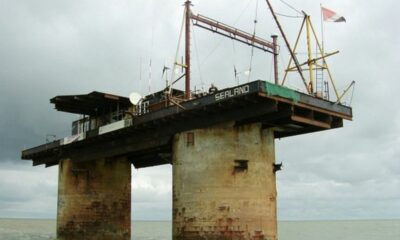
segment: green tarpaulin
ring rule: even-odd
[[[267,82],[265,82],[265,89],[266,93],[270,96],[277,96],[285,98],[290,99],[294,102],[298,102],[300,98],[300,94],[291,89],[281,86]]]

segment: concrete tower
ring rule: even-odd
[[[59,167],[58,203],[57,218],[57,233],[58,239],[131,239],[131,233],[131,163],[123,157],[118,158],[102,159],[88,162],[79,163],[66,159],[60,160]]]
[[[180,133],[175,136],[173,144],[173,229],[174,239],[276,239],[277,234],[276,209],[276,189],[274,167],[274,134],[270,129],[262,129],[260,122],[236,127],[233,121],[203,129]]]

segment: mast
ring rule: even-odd
[[[306,20],[306,27],[307,39],[308,57],[309,76],[309,80],[308,87],[310,92],[313,93],[314,93],[314,82],[313,67],[314,63],[312,61],[313,58],[312,53],[311,39],[310,36],[311,35],[310,31],[310,17],[304,12],[303,12],[305,16]]]
[[[185,74],[185,99],[190,99],[190,72],[191,68],[190,59],[191,58],[190,53],[190,38],[191,34],[190,30],[191,10],[190,8],[192,4],[190,0],[185,1],[185,63],[186,67]]]
[[[322,68],[321,74],[321,78],[322,82],[320,82],[320,84],[322,83],[322,94],[321,94],[323,98],[329,100],[329,90],[328,81],[325,81],[324,78],[324,72]],[[322,8],[322,4],[320,2],[320,11],[321,29],[321,45],[322,50],[321,55],[322,57],[325,53],[324,40],[324,25]],[[326,65],[326,64],[325,60],[322,60],[322,67],[325,67]]]

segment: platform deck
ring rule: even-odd
[[[127,126],[114,131],[102,133],[97,129],[86,132],[85,139],[62,145],[62,139],[22,151],[22,159],[33,160],[33,165],[45,164],[47,166],[57,165],[60,159],[69,158],[75,161],[86,161],[123,155],[128,156],[134,166],[138,168],[171,163],[171,141],[175,133],[206,127],[225,122],[234,121],[238,126],[250,123],[259,122],[266,128],[274,128],[275,138],[280,138],[341,127],[343,126],[343,119],[352,120],[352,108],[321,99],[283,87],[259,80],[231,88],[224,89],[211,94],[184,102],[179,106],[175,105],[134,117],[133,119],[126,119]]]

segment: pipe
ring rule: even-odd
[[[190,11],[191,2],[192,1],[188,0],[185,3],[185,15],[186,13],[185,22],[185,63],[186,67],[185,82],[185,99],[190,99],[191,95],[190,90],[190,73],[191,69],[190,58],[190,25],[191,9]]]
[[[273,41],[273,47],[274,63],[274,76],[275,84],[277,85],[279,84],[278,67],[278,57],[277,40],[278,35],[272,35],[271,37]]]

